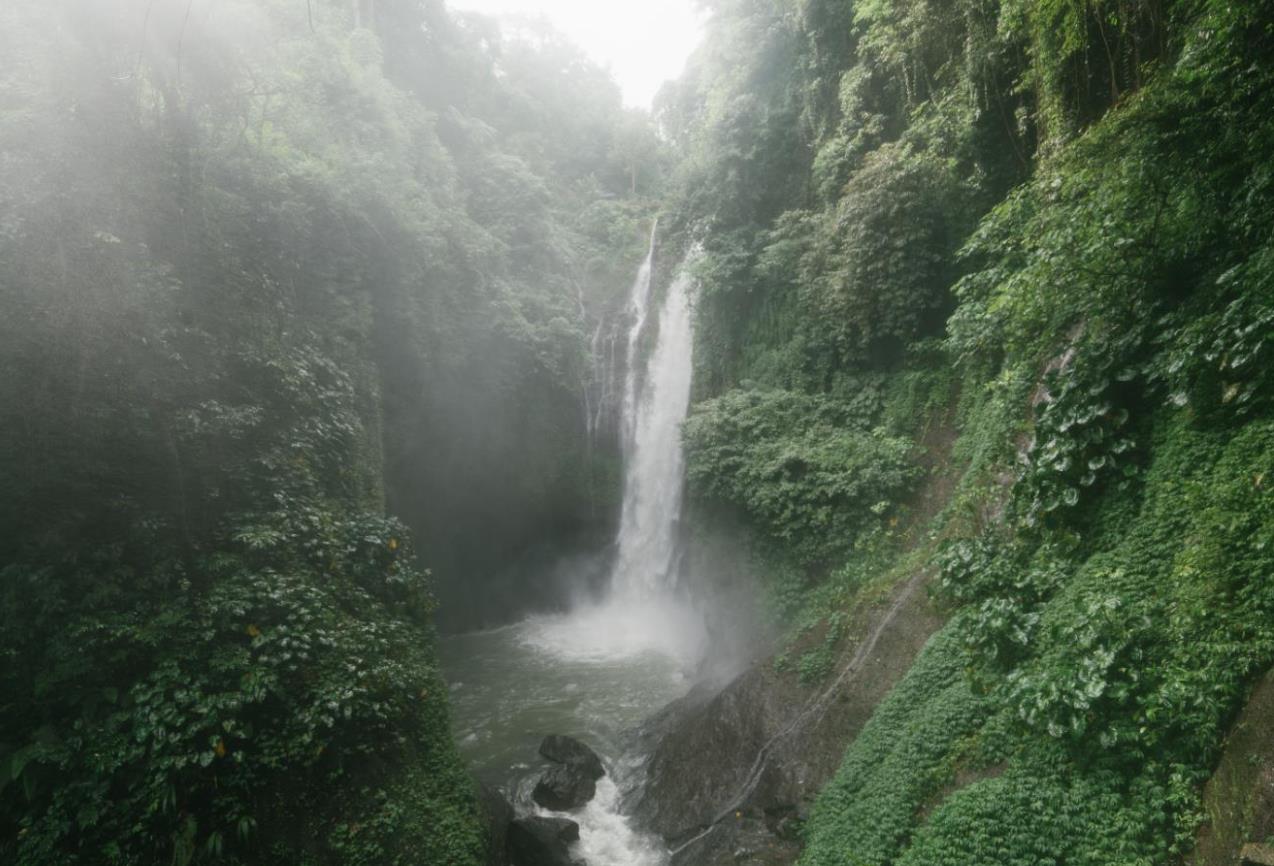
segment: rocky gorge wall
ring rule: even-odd
[[[650,751],[645,769],[646,781],[632,806],[639,821],[668,840],[674,865],[775,864],[794,862],[800,851],[798,828],[820,790],[837,770],[846,748],[888,691],[900,680],[943,619],[927,597],[928,576],[920,572],[875,604],[860,609],[849,628],[844,650],[828,683],[813,689],[799,683],[796,672],[775,670],[772,659],[755,665],[719,690],[706,683],[653,717],[639,735]]]

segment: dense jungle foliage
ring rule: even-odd
[[[624,292],[643,249],[661,157],[648,121],[624,108],[612,80],[559,37],[532,24],[504,36],[491,21],[413,0],[21,3],[0,4],[0,860],[14,864],[473,864],[481,855],[473,786],[455,756],[431,632],[436,588],[459,621],[497,603],[469,584],[547,536],[566,539],[610,518],[613,452],[588,446],[580,393],[592,374],[586,347],[598,313]]]
[[[544,543],[561,550],[607,531],[616,506],[616,443],[591,441],[584,400],[599,375],[588,350],[603,313],[615,314],[660,209],[663,267],[697,244],[695,399],[684,433],[694,521],[725,513],[746,523],[773,614],[791,637],[827,636],[778,657],[813,687],[833,668],[848,612],[923,569],[949,620],[851,747],[802,829],[806,864],[1169,864],[1189,854],[1201,818],[1200,789],[1253,682],[1274,663],[1274,5],[1264,0],[708,0],[707,40],[649,117],[624,109],[614,83],[561,38],[531,22],[509,31],[431,0],[8,0],[0,13],[0,855],[14,864],[476,864],[484,857],[474,790],[454,751],[434,645],[434,610],[453,626],[481,622],[532,589],[499,582],[500,572]]]
[[[701,521],[724,508],[748,519],[775,613],[796,637],[822,621],[827,640],[779,658],[812,684],[831,669],[846,613],[923,568],[951,619],[850,748],[805,826],[805,864],[1165,864],[1190,851],[1201,816],[1200,791],[1251,685],[1274,661],[1274,6],[1263,2],[910,2],[906,0],[721,0],[687,76],[661,93],[656,118],[684,154],[667,204],[680,231],[700,242],[696,401],[686,428],[689,480]]]

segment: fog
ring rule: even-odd
[[[42,473],[41,490],[58,502],[58,486],[93,483],[72,467],[112,441],[98,471],[126,489],[139,509],[176,497],[207,532],[232,514],[260,513],[262,505],[240,500],[265,441],[310,423],[300,447],[345,466],[339,481],[310,466],[308,482],[339,484],[327,493],[383,502],[412,528],[442,598],[442,621],[477,622],[508,616],[519,601],[476,602],[471,581],[567,552],[589,552],[610,537],[618,511],[620,461],[615,405],[599,407],[603,431],[589,431],[580,403],[599,370],[588,340],[600,328],[621,327],[625,294],[643,253],[666,157],[646,118],[625,108],[613,79],[564,39],[503,39],[498,24],[416,2],[94,2],[5,4],[4,151],[8,352],[37,378],[9,382],[13,406],[34,406],[25,429],[46,444],[84,435],[83,451],[39,451],[64,471]],[[330,382],[271,381],[281,354],[331,365],[349,394],[340,423],[304,420]],[[157,452],[182,471],[183,491],[148,457]],[[50,515],[26,508],[13,519],[46,526]],[[188,428],[216,441],[181,443]],[[114,441],[92,425],[121,426]],[[134,447],[144,473],[131,472]],[[304,397],[277,390],[312,387]],[[277,418],[282,395],[291,413]]]
[[[695,16],[635,4],[603,22],[593,7],[551,8],[550,19],[509,23],[418,0],[15,0],[0,10],[0,569],[9,569],[6,657],[96,705],[129,695],[113,725],[148,719],[141,694],[244,693],[250,709],[227,715],[212,734],[191,722],[200,747],[162,760],[205,767],[232,752],[262,775],[273,753],[246,744],[276,736],[279,749],[312,749],[318,733],[288,733],[296,714],[264,708],[280,701],[312,701],[315,730],[362,718],[350,744],[381,736],[385,711],[413,715],[403,696],[442,694],[435,637],[507,626],[520,636],[478,670],[451,660],[447,673],[490,698],[464,707],[476,732],[505,710],[492,685],[526,669],[519,713],[561,701],[549,685],[571,670],[599,689],[596,719],[577,706],[559,724],[595,736],[636,723],[701,677],[723,615],[685,572],[680,435],[692,383],[692,276],[683,266],[686,236],[654,231],[674,155],[644,107],[663,78],[676,75],[695,38]],[[617,862],[660,863],[660,847],[627,825],[616,786],[592,809],[590,847]],[[86,798],[83,807],[119,820],[167,797],[160,759],[136,755],[127,766],[153,780],[129,799]],[[207,851],[227,843],[213,816],[216,789],[195,788],[190,832]],[[116,843],[192,856],[163,820]],[[426,722],[396,719],[439,749],[451,736],[445,711]],[[59,727],[63,710],[25,698],[13,714]],[[467,751],[476,772],[498,775],[516,793],[515,761],[492,768]],[[235,834],[246,840],[263,814],[237,805]],[[32,769],[30,795],[38,803],[44,780]],[[13,692],[35,694],[27,678]]]
[[[602,3],[585,0],[454,0],[453,8],[501,16],[542,16],[611,72],[620,86],[628,105],[648,108],[656,93],[664,83],[679,76],[687,58],[701,38],[704,14],[695,0],[625,0]]]
[[[941,3],[885,0],[0,0],[0,862],[26,866],[713,866],[869,863],[1233,863],[1267,854],[1274,758],[1267,736],[1274,663],[1274,162],[1274,36],[1267,2]]]

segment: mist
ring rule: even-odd
[[[169,849],[176,862],[246,844],[271,813],[271,829],[344,813],[340,803],[293,816],[288,785],[274,785],[263,810],[234,805],[230,831],[213,816],[278,755],[314,742],[370,743],[377,727],[415,726],[429,750],[450,754],[447,716],[426,717],[404,694],[442,694],[433,635],[526,622],[548,658],[583,659],[600,671],[667,666],[644,711],[682,692],[706,658],[704,604],[675,573],[681,542],[679,428],[688,407],[691,360],[688,273],[655,272],[657,209],[673,158],[646,111],[628,109],[610,73],[544,22],[501,23],[436,2],[72,0],[6,3],[0,14],[0,190],[0,389],[6,420],[0,427],[0,559],[7,563],[8,651],[13,668],[5,734],[59,726],[67,702],[93,700],[93,723],[138,732],[147,689],[209,695],[245,689],[242,709],[202,714],[169,741],[166,717],[143,754],[120,754],[118,773],[143,773],[131,794],[82,806],[103,816],[93,832],[132,852]],[[32,769],[22,808],[5,801],[5,823],[54,809],[65,789],[43,761],[21,758]],[[164,794],[183,772],[229,755],[241,766],[227,793],[195,786]],[[595,819],[624,851],[644,847],[622,821],[616,792]],[[118,824],[153,802],[178,815],[126,834]],[[276,704],[297,699],[317,707],[302,730]],[[305,762],[309,774],[340,773],[345,757]],[[379,774],[383,783],[410,776],[421,754]],[[660,419],[652,438],[644,419],[652,400]],[[658,347],[675,326],[673,355]],[[442,848],[428,862],[460,862]],[[675,322],[660,314],[671,291]],[[664,357],[647,377],[646,356]]]
[[[1268,3],[837,0],[0,0],[0,862],[24,866],[862,866],[1273,862],[1274,582],[1274,35]]]
[[[491,20],[453,16],[438,3],[9,3],[4,31],[11,78],[5,147],[11,254],[5,260],[15,356],[63,348],[73,356],[44,358],[36,380],[9,379],[27,403],[38,393],[47,425],[100,441],[80,420],[119,413],[116,400],[98,408],[79,402],[134,386],[141,405],[173,416],[137,423],[137,435],[154,437],[215,401],[228,412],[263,412],[245,389],[243,364],[274,364],[274,351],[315,351],[358,382],[339,445],[349,455],[342,493],[386,504],[411,527],[444,599],[443,620],[483,621],[468,600],[475,574],[497,574],[543,546],[595,548],[614,520],[618,453],[614,441],[588,442],[579,402],[592,368],[586,338],[610,312],[638,260],[662,167],[656,139],[622,104],[613,81],[562,38],[507,42]],[[246,510],[218,481],[185,471],[202,490],[186,490],[189,507]],[[241,445],[248,431],[206,431]],[[138,491],[139,506],[174,490]],[[50,515],[25,509],[26,518],[45,526]],[[121,348],[144,357],[122,362]],[[217,514],[197,520],[210,530]]]

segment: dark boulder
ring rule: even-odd
[[[516,819],[509,826],[508,838],[509,850],[514,866],[585,866],[581,862],[571,859],[568,844],[579,840],[579,827],[577,823],[568,819],[533,816]]]
[[[719,690],[710,685],[697,687],[646,722],[636,736],[635,749],[646,754],[645,782],[630,807],[638,827],[661,835],[673,850],[670,866],[772,866],[795,863],[800,854],[799,823],[819,791],[835,775],[847,747],[873,713],[880,700],[901,680],[942,620],[924,592],[925,574],[920,574],[896,588],[889,600],[859,609],[849,623],[849,634],[832,675],[815,689],[802,684],[795,672],[779,672],[770,662],[757,665]]]
[[[549,735],[543,741],[539,749],[540,755],[552,762],[580,769],[594,781],[602,777],[605,773],[600,757],[589,747],[580,741],[570,737],[557,735]]]
[[[592,799],[596,792],[596,780],[581,765],[569,764],[552,767],[540,779],[533,790],[532,797],[536,803],[545,808],[555,811],[565,811],[581,807]]]
[[[508,841],[509,828],[514,819],[513,807],[499,790],[483,783],[478,784],[478,798],[484,834],[484,843],[486,851],[484,866],[509,866]]]

